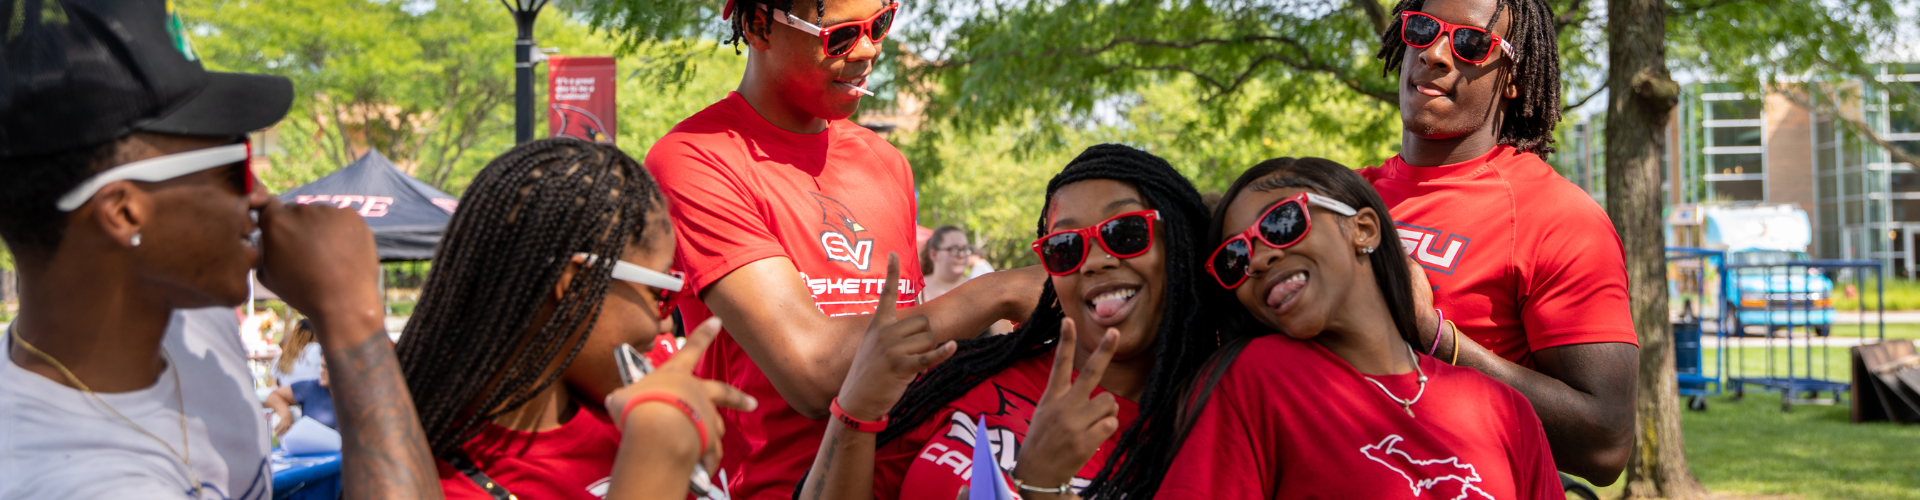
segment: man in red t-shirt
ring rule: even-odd
[[[1404,247],[1426,273],[1415,273],[1415,296],[1429,300],[1459,329],[1437,327],[1441,320],[1431,307],[1420,310],[1421,349],[1447,361],[1457,353],[1459,365],[1474,368],[1517,389],[1529,399],[1542,422],[1559,468],[1599,485],[1612,484],[1625,467],[1631,447],[1638,348],[1630,311],[1622,245],[1606,214],[1584,192],[1556,174],[1536,153],[1547,153],[1559,115],[1558,55],[1549,6],[1542,0],[1430,0],[1412,3],[1391,28],[1380,56],[1399,73],[1403,139],[1401,153],[1381,166],[1361,170],[1389,207]],[[1495,34],[1453,38],[1458,26],[1488,30]]]
[[[875,39],[884,38],[898,6],[885,0],[795,0],[789,6],[774,0],[732,0],[722,11],[733,27],[733,43],[745,42],[748,68],[737,91],[677,125],[650,150],[644,162],[666,194],[677,231],[677,270],[685,274],[687,290],[674,298],[686,325],[718,315],[727,329],[709,350],[697,374],[729,383],[760,399],[755,412],[721,411],[726,429],[723,463],[736,499],[785,499],[812,462],[823,433],[826,416],[879,299],[889,252],[904,260],[899,307],[913,306],[922,283],[915,251],[916,203],[911,169],[902,155],[882,138],[847,120],[856,110],[878,53]],[[1023,320],[1046,275],[1034,268],[984,275],[906,314],[925,315],[942,341],[972,336],[999,319]]]

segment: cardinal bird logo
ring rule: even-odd
[[[560,121],[559,131],[555,136],[565,136],[587,141],[605,143],[612,141],[606,132],[607,128],[602,125],[599,119],[588,110],[574,106],[562,104],[553,104],[552,108],[556,111]]]
[[[1472,465],[1461,463],[1458,457],[1450,457],[1443,459],[1416,459],[1410,454],[1398,448],[1405,438],[1396,434],[1385,437],[1380,443],[1363,446],[1360,451],[1363,455],[1397,473],[1407,480],[1414,496],[1421,497],[1424,491],[1432,491],[1431,497],[1452,500],[1463,500],[1474,498],[1493,500],[1493,496],[1476,486],[1483,480]]]
[[[823,211],[822,224],[826,227],[819,235],[820,241],[827,256],[831,260],[851,263],[857,270],[866,271],[870,268],[873,245],[873,239],[860,237],[867,231],[854,217],[851,211],[843,203],[814,191],[813,194]]]

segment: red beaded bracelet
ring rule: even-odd
[[[838,404],[838,399],[834,398],[831,403],[830,410],[833,416],[855,432],[878,433],[886,429],[889,417],[884,415],[877,421],[866,421],[858,419],[850,415]]]
[[[637,394],[627,401],[620,415],[620,426],[622,431],[630,412],[641,403],[652,402],[662,402],[671,404],[679,408],[690,420],[694,426],[700,441],[700,455],[704,456],[708,446],[708,434],[706,426],[692,406],[679,396],[663,391],[650,391]]]

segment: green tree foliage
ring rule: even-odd
[[[296,98],[293,110],[275,129],[278,140],[267,148],[273,166],[260,174],[272,189],[282,190],[304,184],[344,166],[369,147],[378,149],[416,176],[457,195],[487,161],[512,146],[514,21],[497,1],[443,0],[432,2],[345,0],[205,0],[180,3],[180,15],[188,26],[195,48],[210,69],[283,75],[295,81]],[[620,126],[618,143],[637,157],[678,120],[725,96],[744,63],[710,40],[689,39],[633,42],[618,61]],[[558,49],[560,55],[589,56],[615,55],[620,41],[593,31],[572,11],[550,6],[540,17],[534,34],[539,47]],[[536,103],[545,103],[545,65],[537,69]],[[537,113],[536,134],[545,136],[545,111]]]

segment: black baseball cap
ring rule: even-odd
[[[286,115],[293,99],[292,81],[280,76],[209,72],[178,50],[166,28],[165,0],[0,0],[0,157],[35,156],[98,144],[138,131],[205,136],[237,136],[272,125]]]

